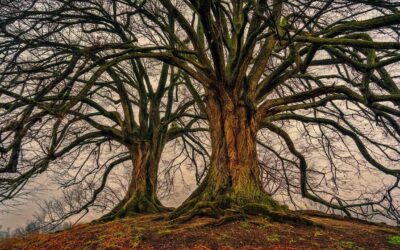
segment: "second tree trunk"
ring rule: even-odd
[[[131,147],[130,151],[132,164],[133,168],[131,177],[127,192],[121,202],[108,214],[103,219],[128,216],[134,214],[139,214],[164,212],[169,210],[161,204],[157,197],[157,182],[158,166],[160,159],[162,150],[153,146],[149,143],[141,143],[143,144]]]

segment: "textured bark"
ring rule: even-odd
[[[132,167],[133,165],[132,175],[127,193],[121,202],[108,214],[103,217],[103,219],[110,219],[119,218],[136,214],[156,213],[168,211],[168,208],[164,207],[158,199],[157,196],[157,181],[158,165],[160,160],[162,149],[159,144],[149,143],[145,142],[137,146],[131,148]]]
[[[280,210],[283,208],[271,198],[263,189],[260,177],[260,172],[257,159],[256,140],[257,125],[255,119],[255,113],[251,106],[247,105],[243,102],[236,101],[227,94],[219,92],[212,92],[208,95],[207,108],[212,146],[212,150],[211,163],[208,175],[195,192],[173,213],[172,218],[178,217],[196,209],[200,209],[206,207],[211,207],[210,215],[217,214],[223,210],[230,208],[239,208],[250,203],[257,203],[265,205],[267,209],[274,210]]]

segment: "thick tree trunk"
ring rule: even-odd
[[[261,204],[267,209],[274,211],[280,210],[283,208],[271,198],[263,189],[260,177],[260,172],[257,159],[256,138],[257,127],[254,110],[243,102],[235,102],[230,96],[222,94],[212,93],[208,95],[207,108],[212,146],[212,150],[211,163],[207,177],[193,194],[176,210],[172,216],[174,218],[190,213],[195,214],[200,210],[207,207],[208,212],[203,211],[198,213],[203,213],[217,214],[222,210],[236,208],[241,208],[250,204]]]
[[[158,199],[157,196],[157,183],[158,165],[160,160],[162,149],[161,145],[145,142],[137,146],[133,146],[130,150],[132,161],[132,165],[133,167],[131,180],[126,194],[122,201],[108,214],[103,217],[105,220],[124,217],[136,214],[142,214],[163,212],[168,211],[168,208],[164,207]]]

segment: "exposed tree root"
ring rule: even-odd
[[[100,222],[104,222],[113,220],[119,218],[141,214],[150,214],[166,212],[170,212],[173,210],[170,208],[168,208],[162,205],[158,200],[159,199],[149,198],[143,195],[137,195],[132,197],[127,201],[123,201],[118,205],[109,213],[105,215],[98,220]]]
[[[193,208],[189,209],[186,209],[190,207],[189,206],[177,214],[173,214],[169,217],[173,218],[172,223],[184,223],[196,217],[200,217],[203,216],[207,217],[216,218],[216,219],[220,217],[224,214],[224,211],[218,207],[216,202],[215,202],[203,201],[205,202],[200,202],[196,204]]]
[[[271,203],[264,204],[260,203],[250,203],[240,206],[230,203],[221,203],[221,200],[217,201],[205,201],[197,202],[194,200],[185,204],[179,211],[176,211],[169,217],[172,218],[172,223],[178,223],[178,224],[187,222],[196,217],[209,217],[217,219],[216,221],[206,224],[205,226],[219,226],[236,221],[249,220],[251,215],[261,216],[277,222],[309,226],[321,226],[321,225],[310,220],[295,211],[291,211],[283,206],[271,206]]]
[[[169,217],[169,215],[167,214],[161,214],[151,219],[151,221],[157,222],[155,221],[163,221],[168,219]],[[167,212],[173,211],[173,209],[172,209]],[[170,209],[169,207],[168,209]]]
[[[242,221],[250,219],[249,218],[247,215],[243,214],[235,214],[231,215],[227,215],[221,218],[216,221],[208,223],[204,226],[209,227],[216,227],[224,225],[230,223],[238,221]]]
[[[321,225],[310,220],[301,215],[294,211],[288,211],[290,210],[282,211],[272,211],[266,206],[262,204],[253,203],[245,205],[241,208],[245,214],[254,215],[258,215],[266,217],[271,219],[274,221],[278,222],[294,224],[299,225],[313,226],[317,226],[321,227]]]

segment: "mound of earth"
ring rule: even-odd
[[[322,213],[307,211],[303,215],[317,224],[312,226],[273,222],[265,218],[255,216],[246,221],[237,221],[218,226],[209,226],[213,219],[205,218],[198,218],[184,224],[174,225],[165,219],[166,215],[149,215],[132,217],[99,224],[94,223],[78,225],[68,230],[52,233],[30,235],[25,237],[7,239],[0,242],[0,249],[69,249],[73,250],[82,249],[179,249],[295,249],[400,249],[400,229],[395,227],[336,216],[332,217]]]

